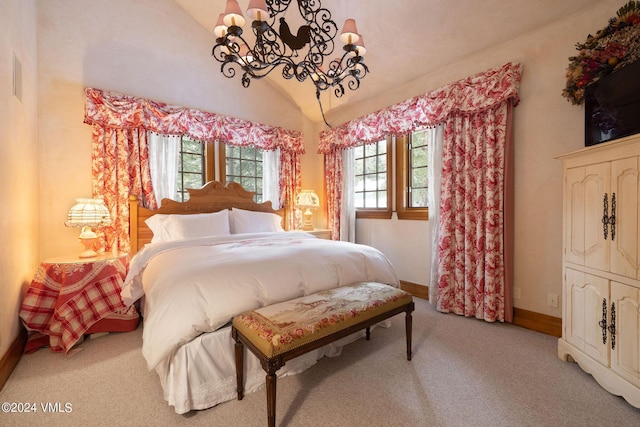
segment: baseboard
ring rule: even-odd
[[[514,308],[513,321],[514,325],[553,336],[562,337],[562,319],[518,308]],[[410,293],[414,296],[422,299],[429,300],[429,290],[428,286],[400,280],[400,285],[402,289]]]
[[[513,324],[521,327],[557,337],[562,337],[562,319],[518,308],[514,308],[513,319]]]
[[[2,389],[21,357],[27,340],[27,330],[22,326],[19,333],[7,351],[0,360],[0,391]]]
[[[401,289],[411,294],[416,297],[427,300],[429,299],[429,290],[428,286],[418,284],[401,280],[400,281],[400,285]]]

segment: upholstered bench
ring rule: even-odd
[[[259,359],[266,374],[268,425],[275,426],[276,393],[276,371],[285,365],[286,361],[323,346],[360,330],[366,328],[366,339],[370,340],[370,326],[402,312],[406,313],[405,319],[407,354],[407,360],[411,360],[412,313],[414,305],[411,295],[395,287],[375,282],[363,282],[305,296],[244,313],[234,318],[232,328],[232,336],[235,341],[235,352],[238,399],[244,398],[244,348],[245,344]]]

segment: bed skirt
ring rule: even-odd
[[[229,326],[207,334],[203,334],[179,348],[173,357],[162,362],[155,370],[160,378],[165,400],[174,408],[176,413],[183,414],[193,410],[207,409],[223,402],[236,399],[237,393],[234,351],[234,342],[231,336],[231,327]],[[324,356],[333,357],[340,355],[344,345],[351,343],[364,336],[363,330],[292,360],[288,361],[286,365],[278,371],[278,377],[297,374],[309,368]],[[245,356],[245,393],[251,393],[263,387],[265,374],[259,361],[250,351]],[[390,327],[390,321],[384,321],[379,326]]]

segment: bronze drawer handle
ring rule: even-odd
[[[603,299],[602,306],[602,319],[598,324],[601,328],[602,330],[602,334],[603,344],[606,344],[607,334],[607,310],[606,299]]]

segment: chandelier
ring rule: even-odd
[[[330,10],[322,7],[320,0],[296,0],[299,12],[305,23],[293,32],[284,16],[292,0],[250,0],[246,13],[252,21],[251,28],[254,36],[252,45],[243,35],[243,27],[246,22],[237,0],[227,0],[225,11],[219,15],[214,31],[216,42],[211,54],[221,63],[221,71],[224,76],[232,79],[238,71],[242,73],[242,84],[245,88],[249,86],[252,79],[259,79],[268,75],[277,68],[282,67],[282,76],[286,79],[296,78],[300,83],[308,79],[314,84],[316,95],[324,121],[328,126],[320,98],[320,92],[331,89],[338,98],[345,94],[345,86],[352,90],[358,89],[361,80],[369,71],[364,62],[365,49],[362,36],[358,33],[355,20],[347,19],[339,36],[342,43],[344,52],[334,57],[335,44],[334,40],[338,34],[338,27],[332,19]]]

